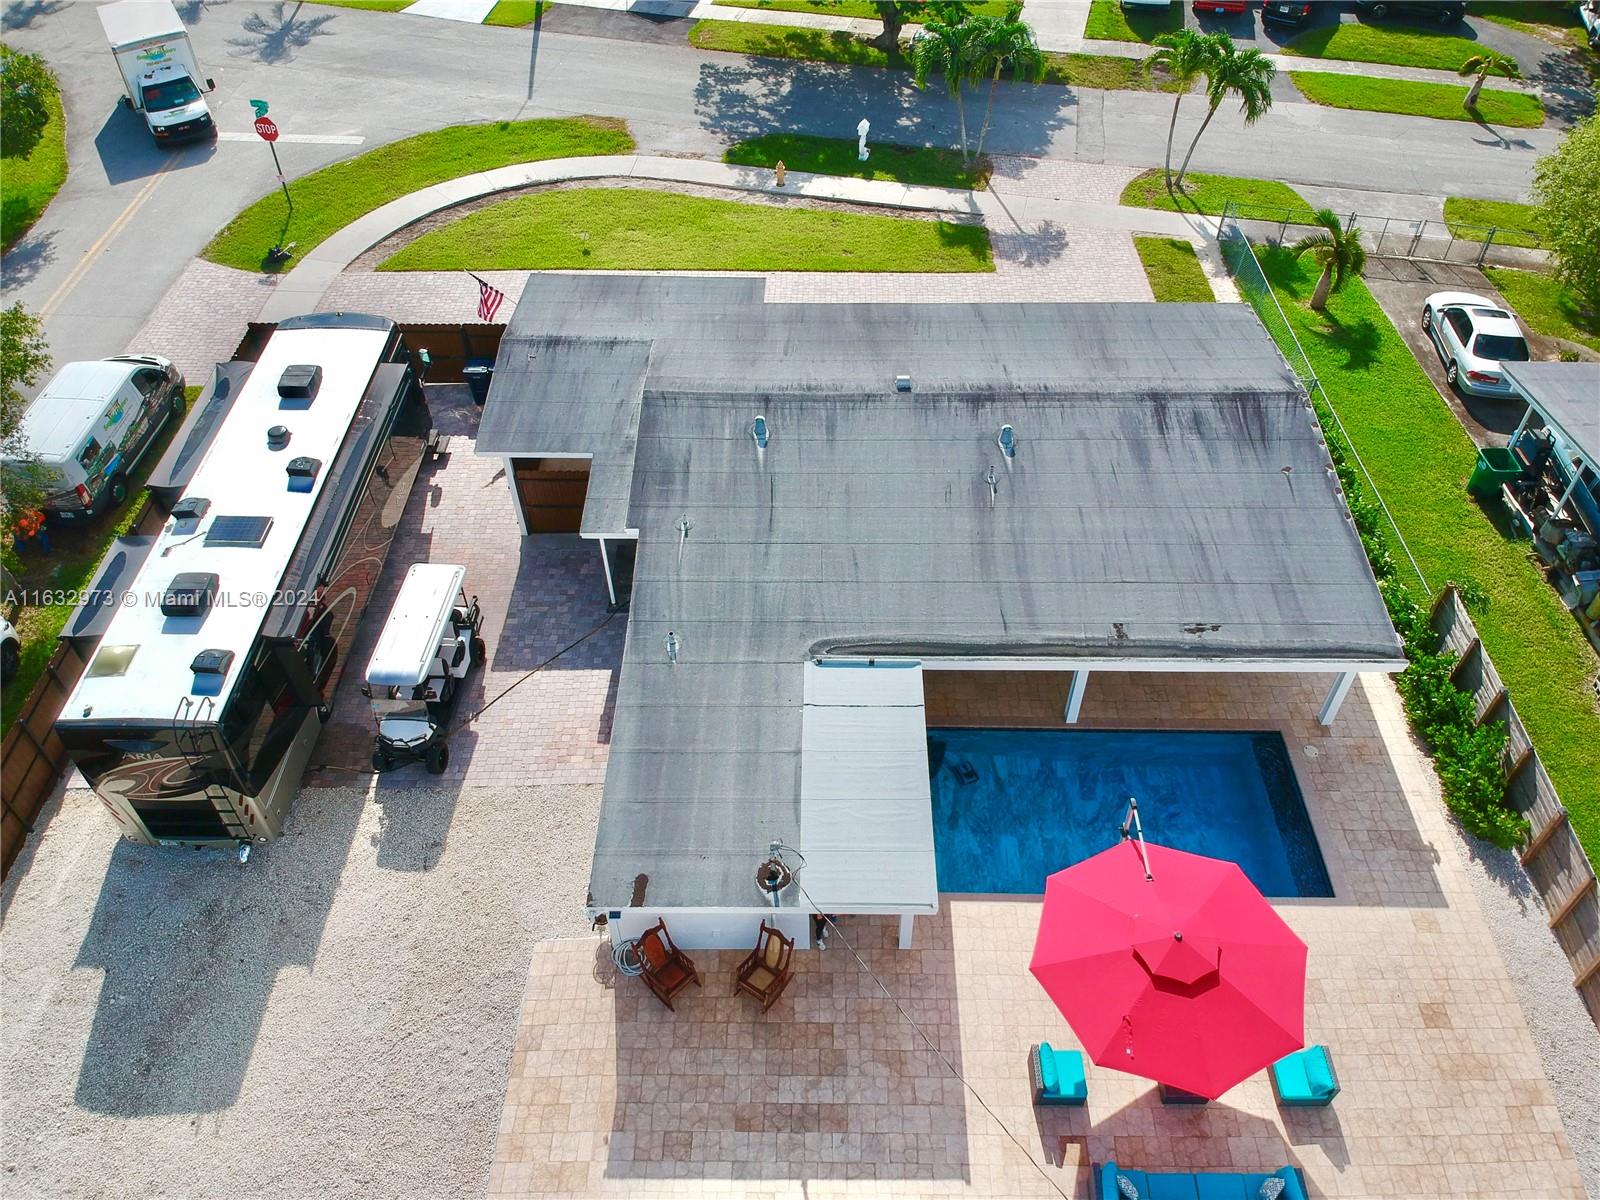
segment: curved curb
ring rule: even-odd
[[[778,188],[769,169],[734,165],[704,160],[634,155],[562,158],[512,165],[435,184],[389,202],[330,235],[279,280],[255,319],[267,324],[315,310],[327,289],[361,254],[394,233],[437,211],[500,192],[575,179],[633,178],[701,184],[778,195],[790,195],[980,218],[986,215],[977,192],[790,172],[786,187]]]

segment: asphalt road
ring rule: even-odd
[[[213,106],[225,137],[215,145],[169,150],[153,147],[137,116],[119,108],[120,82],[91,4],[22,0],[4,9],[9,44],[45,54],[63,80],[69,127],[70,179],[46,216],[3,262],[5,300],[43,311],[56,360],[121,352],[187,262],[237,210],[275,185],[270,154],[252,135],[248,98],[266,98],[285,136],[278,148],[290,179],[360,150],[361,145],[298,142],[296,137],[361,137],[366,147],[453,122],[588,113],[625,117],[644,150],[711,154],[736,138],[785,129],[851,136],[862,114],[882,140],[951,143],[955,128],[953,104],[936,89],[918,93],[902,73],[701,53],[658,36],[648,41],[490,28],[425,18],[287,3],[193,0],[180,3],[202,65],[218,84]],[[1196,169],[1379,191],[1517,199],[1525,194],[1534,160],[1558,141],[1556,131],[1521,131],[1510,137],[1474,124],[1338,111],[1285,101],[1249,131],[1228,108],[1219,114],[1194,157]],[[1171,98],[1157,94],[1004,85],[1000,89],[988,145],[996,152],[1153,166],[1162,159]],[[1189,100],[1191,128],[1201,113]]]

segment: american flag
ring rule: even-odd
[[[505,294],[475,274],[471,275],[479,284],[478,320],[487,323],[492,323],[499,308],[505,299]]]

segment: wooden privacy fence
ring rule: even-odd
[[[1451,678],[1473,696],[1478,724],[1504,720],[1508,736],[1506,758],[1508,802],[1531,823],[1530,837],[1519,853],[1523,867],[1549,910],[1549,926],[1573,966],[1574,982],[1592,1017],[1600,1026],[1600,885],[1547,773],[1454,587],[1448,585],[1436,598],[1430,620],[1444,648],[1459,655]]]

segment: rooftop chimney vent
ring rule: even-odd
[[[281,375],[277,386],[280,399],[280,408],[308,408],[319,391],[323,373],[319,364],[297,364],[286,367]]]
[[[163,593],[160,602],[161,613],[169,617],[203,617],[214,602],[220,578],[216,573],[186,572],[175,575]]]
[[[1015,458],[1015,437],[1013,427],[1009,424],[1004,424],[1000,429],[997,440],[997,444],[1006,458]]]
[[[908,374],[898,374],[895,379],[895,387],[898,392],[910,392],[912,389],[912,377]]]

